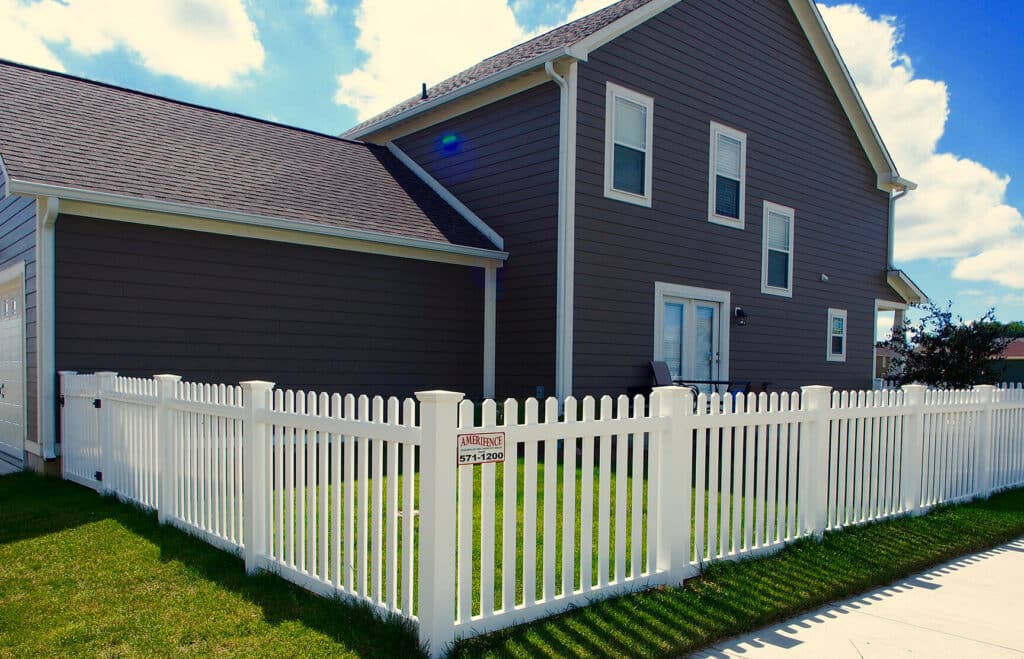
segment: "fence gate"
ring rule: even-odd
[[[67,377],[62,373],[61,382],[61,446],[63,477],[96,490],[101,490],[103,456],[99,436],[99,394],[98,379],[96,375],[80,375],[73,377]]]

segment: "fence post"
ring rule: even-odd
[[[421,645],[428,648],[432,657],[440,657],[446,646],[454,640],[456,525],[456,484],[458,404],[463,400],[465,394],[446,391],[425,391],[414,394],[420,403],[420,425],[421,429],[420,462],[419,582],[415,586],[418,597],[419,636]]]
[[[832,388],[828,386],[813,385],[801,387],[801,399],[802,409],[811,413],[811,418],[805,422],[801,431],[799,465],[799,502],[804,531],[820,539],[823,535],[827,521],[828,499],[829,450],[831,395]]]
[[[178,515],[175,505],[175,486],[178,476],[173,417],[170,405],[175,396],[175,386],[181,379],[180,375],[160,374],[154,376],[157,386],[157,431],[158,457],[157,468],[159,488],[159,495],[157,509],[160,524],[166,523],[168,518]]]
[[[71,443],[76,443],[80,440],[76,437],[72,437],[68,427],[66,410],[68,390],[71,379],[77,375],[77,371],[59,371],[59,416],[60,440],[62,450],[61,469],[61,478],[67,479],[69,463],[72,453],[69,449],[69,437]]]
[[[669,585],[679,585],[684,581],[689,564],[692,475],[693,392],[689,387],[663,386],[653,388],[651,409],[656,410],[660,416],[668,418],[668,430],[661,436],[656,465],[657,490],[656,519],[657,565],[658,571],[665,572]]]
[[[990,385],[978,385],[974,388],[979,392],[980,402],[984,405],[980,417],[980,426],[978,435],[977,474],[978,492],[981,497],[986,499],[990,496],[992,489],[992,446],[994,441],[992,429],[993,408],[996,398],[997,387]]]
[[[266,478],[268,446],[267,425],[257,420],[257,414],[267,409],[274,383],[263,381],[247,381],[239,383],[243,390],[243,417],[242,440],[243,480],[242,486],[243,506],[243,548],[246,572],[251,574],[259,569],[267,552],[267,489],[269,485]]]
[[[902,444],[903,454],[901,458],[902,480],[900,486],[903,493],[903,512],[914,515],[920,514],[922,507],[922,494],[924,431],[924,409],[925,395],[928,389],[926,385],[911,384],[901,387],[904,394],[904,419]]]
[[[115,452],[112,448],[112,435],[115,430],[110,405],[104,405],[102,401],[115,391],[117,372],[104,371],[95,373],[96,385],[96,398],[99,402],[97,414],[97,442],[100,455],[100,470],[102,474],[101,491],[106,493],[113,492],[112,478],[114,471]]]

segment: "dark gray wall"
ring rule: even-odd
[[[34,198],[6,196],[6,182],[0,176],[0,270],[23,260],[25,265],[25,290],[26,386],[25,394],[27,437],[29,441],[37,441],[36,305],[35,231],[36,203]]]
[[[822,383],[844,388],[868,386],[871,377],[875,298],[896,299],[884,283],[887,235],[887,194],[876,189],[876,176],[787,2],[687,0],[591,54],[588,62],[579,64],[578,161],[576,212],[576,289],[574,393],[612,393],[650,382],[648,362],[653,356],[654,281],[730,290],[733,303],[749,313],[749,325],[731,328],[731,378],[773,382],[775,389]],[[605,82],[611,81],[654,97],[653,208],[604,199]],[[707,223],[709,123],[714,120],[747,132],[746,227],[743,231]],[[760,294],[762,207],[764,199],[795,208],[794,297],[789,299]],[[848,309],[848,355],[846,363],[825,362],[827,307]]]
[[[554,392],[555,358],[555,308],[557,220],[557,172],[559,112],[559,90],[552,82],[397,140],[398,146],[446,187],[504,238],[504,248],[511,256],[498,275],[496,362],[496,393],[499,397],[533,395],[539,385],[551,396]]]
[[[61,215],[57,225],[57,368],[90,372],[107,368],[127,375],[146,376],[162,372],[178,373],[190,380],[230,383],[255,378],[272,380],[282,386],[342,392],[405,396],[422,389],[451,389],[479,397],[482,381],[483,270],[453,265]]]

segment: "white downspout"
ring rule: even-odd
[[[909,193],[910,187],[904,186],[898,193],[890,195],[889,202],[888,239],[887,265],[888,269],[895,269],[894,253],[895,233],[895,211],[896,201]]]
[[[38,394],[37,399],[37,438],[43,458],[49,460],[56,458],[56,408],[55,317],[55,225],[59,211],[59,199],[55,197],[38,198],[37,207],[36,282],[37,349],[36,353]]]
[[[552,62],[545,62],[545,72],[560,88],[560,114],[558,180],[556,318],[556,396],[561,402],[572,393],[573,371],[574,256],[574,226],[575,204],[577,76],[577,61],[572,60],[564,77],[556,72]]]

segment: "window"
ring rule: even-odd
[[[761,293],[792,297],[793,283],[792,279],[793,267],[793,245],[795,213],[794,209],[764,201]]]
[[[746,134],[711,121],[710,142],[709,197],[709,222],[742,229],[744,224]]]
[[[611,83],[607,83],[606,114],[605,197],[649,207],[651,203],[652,168],[652,137],[653,99]]]
[[[846,362],[847,327],[847,310],[829,308],[828,313],[827,361]]]

